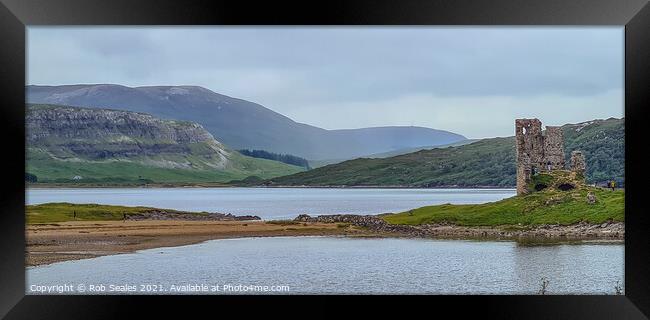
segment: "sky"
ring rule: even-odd
[[[229,27],[204,27],[27,27],[27,84],[47,85],[110,83],[133,87],[153,85],[198,85],[218,93],[255,102],[297,121],[327,129],[340,129],[395,125],[427,127],[452,131],[473,138],[514,135],[514,118],[539,118],[545,126],[624,116],[624,27]]]

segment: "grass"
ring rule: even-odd
[[[396,214],[382,216],[383,219],[392,224],[399,224],[414,225],[444,222],[466,226],[528,225],[551,224],[569,225],[583,221],[591,223],[602,223],[606,221],[624,221],[624,190],[613,191],[599,188],[583,186],[569,191],[562,191],[552,188],[548,188],[541,191],[526,195],[513,197],[490,203],[470,205],[457,205],[447,204],[432,206],[428,206]],[[598,201],[594,204],[588,204],[586,198],[589,191],[594,192]]]
[[[26,220],[27,224],[48,224],[75,220],[82,221],[101,221],[122,220],[124,215],[141,214],[146,214],[153,211],[180,212],[175,210],[159,209],[148,207],[134,207],[110,205],[90,204],[54,203],[45,203],[47,204],[31,205],[26,205]],[[194,213],[201,216],[206,213]],[[76,220],[74,217],[76,211]]]
[[[279,225],[283,226],[288,225],[296,225],[301,223],[296,221],[290,220],[270,220],[265,222],[268,224]]]
[[[238,175],[220,171],[174,169],[149,166],[138,163],[126,161],[119,161],[102,163],[98,162],[71,162],[52,160],[34,160],[27,163],[27,171],[37,176],[39,182],[46,183],[98,183],[117,184],[163,182],[171,183],[190,182],[220,182],[235,179]],[[73,176],[82,176],[82,180],[72,180]]]
[[[26,171],[37,176],[40,183],[101,184],[117,185],[163,183],[225,183],[233,180],[242,179],[252,175],[267,178],[300,172],[303,168],[265,159],[257,159],[243,156],[237,153],[233,153],[233,160],[237,165],[224,170],[210,169],[190,169],[166,168],[149,165],[136,161],[65,161],[54,159],[37,150],[30,150],[30,156],[27,162]],[[81,176],[82,180],[72,180],[73,176]]]

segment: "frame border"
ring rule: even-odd
[[[267,2],[145,0],[141,1],[116,0],[112,1],[90,0],[0,0],[0,75],[6,76],[0,83],[3,102],[0,117],[4,123],[0,128],[11,161],[5,166],[5,178],[11,183],[1,197],[0,233],[4,239],[0,243],[0,316],[11,318],[34,318],[65,317],[72,319],[143,315],[151,316],[149,308],[155,308],[169,315],[188,316],[187,309],[214,306],[216,301],[227,307],[236,302],[249,306],[251,300],[230,296],[211,297],[201,296],[130,297],[122,296],[25,296],[25,249],[24,219],[25,185],[22,176],[25,160],[25,130],[24,126],[26,27],[40,25],[350,25],[597,25],[625,26],[625,67],[626,185],[631,187],[626,193],[625,280],[626,296],[435,296],[424,303],[426,308],[447,308],[451,303],[465,307],[452,310],[457,313],[504,318],[538,318],[641,319],[650,314],[650,285],[648,257],[650,250],[648,234],[650,219],[644,212],[643,201],[644,162],[643,149],[647,103],[650,97],[650,7],[645,0],[618,1],[614,0],[518,0],[446,0],[438,1],[416,0],[392,1],[388,0],[281,1]],[[323,304],[310,297],[292,296],[299,305],[322,309]],[[274,306],[287,302],[280,297],[271,296],[256,300]],[[381,296],[372,299],[385,300],[387,306],[406,297]],[[359,306],[337,296],[331,298],[338,305]],[[264,308],[237,308],[247,314],[254,309],[264,313]],[[185,303],[185,308],[170,308],[179,301]],[[335,315],[340,309],[333,309]]]

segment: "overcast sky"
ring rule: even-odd
[[[329,129],[354,128],[391,125],[413,125],[449,130],[473,138],[514,135],[514,118],[537,117],[547,126],[586,121],[597,118],[623,117],[624,28],[620,27],[563,28],[477,27],[300,27],[269,28],[206,27],[202,28],[176,27],[157,28],[143,27],[29,27],[27,35],[28,47],[28,84],[48,85],[94,83],[110,83],[131,86],[160,85],[198,85],[223,94],[256,102],[297,121]]]

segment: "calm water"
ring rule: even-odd
[[[353,214],[373,214],[404,211],[422,206],[447,203],[458,204],[481,203],[499,200],[515,195],[515,189],[391,189],[293,188],[109,188],[90,188],[86,189],[29,189],[26,196],[28,205],[50,202],[92,203],[137,206],[148,206],[179,210],[230,213],[238,215],[250,214],[259,216],[263,219],[290,219],[300,214],[306,213],[311,215],[348,213]]]
[[[236,290],[239,286],[283,286],[285,293],[423,293],[450,294],[534,294],[539,290],[542,276],[549,280],[547,292],[551,294],[614,294],[616,282],[624,283],[624,245],[594,244],[539,246],[520,246],[512,242],[485,242],[412,239],[357,239],[333,237],[280,237],[215,240],[188,246],[145,250],[134,253],[58,263],[52,265],[29,268],[27,272],[27,294],[36,294],[32,290],[39,286],[68,284],[76,290],[80,284],[88,290],[89,285],[103,285],[105,295],[112,284],[121,290],[127,285],[134,285],[138,294],[148,294],[146,285],[156,285],[164,290],[163,294],[180,294],[170,291],[173,285],[205,285],[208,292],[188,292],[192,294],[211,294],[210,290],[220,289],[214,294],[223,294],[225,284]]]

